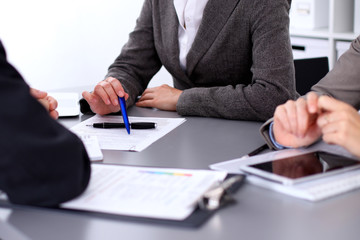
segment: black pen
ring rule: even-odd
[[[105,129],[114,128],[125,128],[125,124],[123,123],[118,123],[105,122],[101,123],[93,123],[92,125],[88,125],[86,126],[91,126],[95,128],[107,128]],[[156,128],[156,126],[157,124],[153,122],[133,122],[135,123],[130,123],[131,130],[132,129],[151,129]]]
[[[246,155],[247,156],[249,157],[254,156],[267,149],[268,149],[268,145],[266,144],[265,144],[261,146],[251,152]]]

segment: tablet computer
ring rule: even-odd
[[[326,152],[316,151],[317,152],[312,152],[295,156],[272,160],[265,160],[259,163],[242,166],[239,169],[245,172],[251,174],[276,182],[287,185],[295,184],[320,178],[326,176],[342,173],[353,169],[360,168],[360,160],[355,159]]]

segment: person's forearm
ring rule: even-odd
[[[357,109],[360,109],[360,97],[359,99],[360,86],[359,81],[360,69],[358,66],[360,59],[360,36],[355,40],[353,41],[349,50],[344,53],[335,64],[334,68],[322,79],[318,83],[312,87],[312,90],[321,94],[325,94],[345,102],[351,105]]]
[[[242,85],[235,86],[235,88],[231,86],[221,87],[187,89],[181,94],[177,106],[177,110],[180,115],[188,115],[225,118],[230,119],[247,120],[264,121],[272,117],[274,111],[277,105],[284,103],[288,99],[294,97],[287,89],[279,87],[277,88],[271,85],[267,85],[264,81],[260,83],[246,86]],[[265,100],[267,104],[263,104]]]

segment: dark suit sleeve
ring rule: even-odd
[[[39,102],[30,95],[29,88],[17,71],[7,62],[4,50],[0,41],[0,133],[0,189],[6,193],[12,203],[45,206],[54,206],[71,199],[83,192],[88,183],[90,175],[90,164],[88,156],[80,139],[57,122],[49,117],[48,113]]]

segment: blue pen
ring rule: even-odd
[[[129,135],[130,133],[130,126],[127,113],[126,106],[126,102],[124,97],[119,97],[118,96],[120,105],[123,118],[124,123],[127,131]]]

